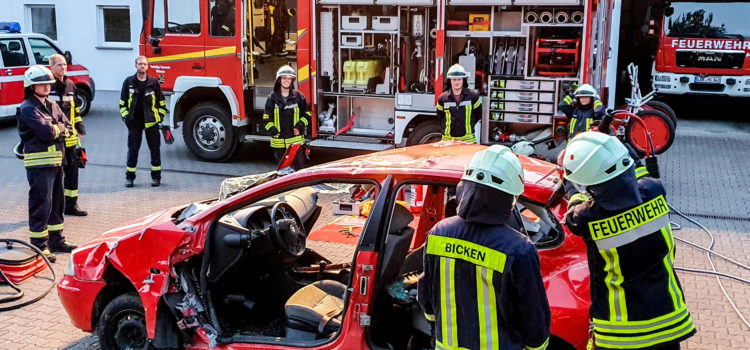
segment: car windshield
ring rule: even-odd
[[[674,8],[674,13],[666,19],[667,36],[674,37],[717,38],[737,39],[750,38],[750,27],[747,16],[750,11],[750,2],[672,2],[671,6]]]

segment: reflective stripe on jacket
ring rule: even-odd
[[[447,91],[439,96],[436,106],[437,116],[440,121],[443,128],[442,140],[457,140],[472,143],[476,143],[476,138],[473,129],[477,122],[481,120],[481,97],[474,91],[464,88],[461,93],[459,102],[457,103],[452,91]]]
[[[65,76],[62,81],[57,81],[51,85],[51,89],[49,97],[50,100],[56,102],[73,126],[72,133],[65,139],[65,147],[73,147],[79,144],[79,134],[84,135],[86,133],[82,118],[80,115],[80,108],[75,105],[76,89],[75,84]]]
[[[590,275],[592,304],[589,310],[593,320],[596,347],[604,349],[639,349],[682,341],[695,333],[695,327],[687,308],[680,283],[674,271],[675,243],[671,228],[664,188],[658,180],[642,175],[637,183],[643,204],[614,211],[604,209],[597,203],[596,198],[572,206],[566,215],[566,222],[572,233],[582,237],[587,246]]]
[[[592,98],[592,106],[588,107],[573,105],[574,99],[570,96],[566,96],[558,105],[558,109],[569,118],[569,131],[568,138],[569,140],[579,133],[591,130],[594,121],[597,121],[602,119],[606,113],[606,110],[602,102],[597,98]]]
[[[72,127],[60,108],[57,104],[49,101],[45,105],[32,95],[24,100],[19,109],[18,120],[18,128],[20,137],[23,143],[24,165],[28,168],[57,167],[62,165],[65,135],[71,133]]]
[[[309,120],[311,113],[306,100],[303,94],[296,90],[292,90],[286,99],[278,92],[273,92],[266,102],[263,117],[263,128],[272,136],[271,143],[271,147],[276,148],[286,148],[294,144],[300,144],[304,143],[305,127],[309,126]],[[294,135],[294,129],[298,129],[299,135]]]
[[[528,238],[506,225],[485,225],[468,223],[458,215],[438,222],[428,235],[424,258],[424,273],[420,276],[418,288],[418,301],[422,306],[427,319],[435,322],[436,349],[545,349],[549,341],[551,317],[545,289],[542,280],[538,253]]]
[[[158,81],[154,77],[147,76],[145,86],[144,99],[143,103],[144,109],[143,113],[144,121],[144,127],[147,128],[154,126],[162,121],[167,112],[165,99],[159,85]],[[119,102],[119,108],[121,116],[124,120],[132,120],[133,114],[132,107],[137,106],[137,100],[133,101],[138,97],[137,85],[135,82],[137,75],[127,77],[123,83],[121,94],[121,98]]]

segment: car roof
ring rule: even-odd
[[[451,178],[460,178],[471,159],[476,152],[486,148],[487,146],[444,141],[436,143],[400,148],[358,156],[328,163],[306,169],[300,172],[314,172],[322,170],[332,170],[368,173],[385,171],[392,174],[417,174],[421,172],[432,171],[440,172]],[[557,167],[553,164],[537,159],[523,156],[519,156],[524,172],[524,179],[526,183],[545,188],[554,188],[558,180],[554,175],[549,176]]]
[[[0,32],[0,38],[11,37],[15,38],[20,37],[36,37],[46,39],[51,41],[55,41],[45,35],[37,33],[14,33]]]

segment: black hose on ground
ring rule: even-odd
[[[0,307],[0,312],[14,310],[34,303],[40,300],[50,292],[54,286],[57,280],[56,275],[51,263],[43,253],[36,247],[26,242],[19,240],[2,238],[4,239],[0,239],[0,243],[10,243],[19,244],[28,247],[41,256],[47,266],[52,274],[52,282],[47,290],[33,299],[7,307]],[[21,299],[24,295],[23,291],[7,277],[0,268],[0,277],[9,284],[11,288],[15,290],[17,294],[1,299],[0,300],[0,304],[10,302]]]

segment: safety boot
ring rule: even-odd
[[[66,243],[68,242],[64,241],[62,243],[55,245],[49,244],[49,249],[53,252],[57,252],[68,253],[77,248],[77,245]]]
[[[56,256],[48,249],[44,249],[43,251],[42,249],[42,254],[48,259],[50,263],[55,263],[56,261]]]
[[[134,187],[134,179],[126,179],[126,182],[125,187]]]
[[[87,212],[83,210],[81,210],[77,205],[71,208],[66,208],[65,212],[64,213],[65,215],[80,216],[87,216]]]
[[[158,178],[154,178],[151,183],[151,187],[159,187],[161,183],[161,180]]]

